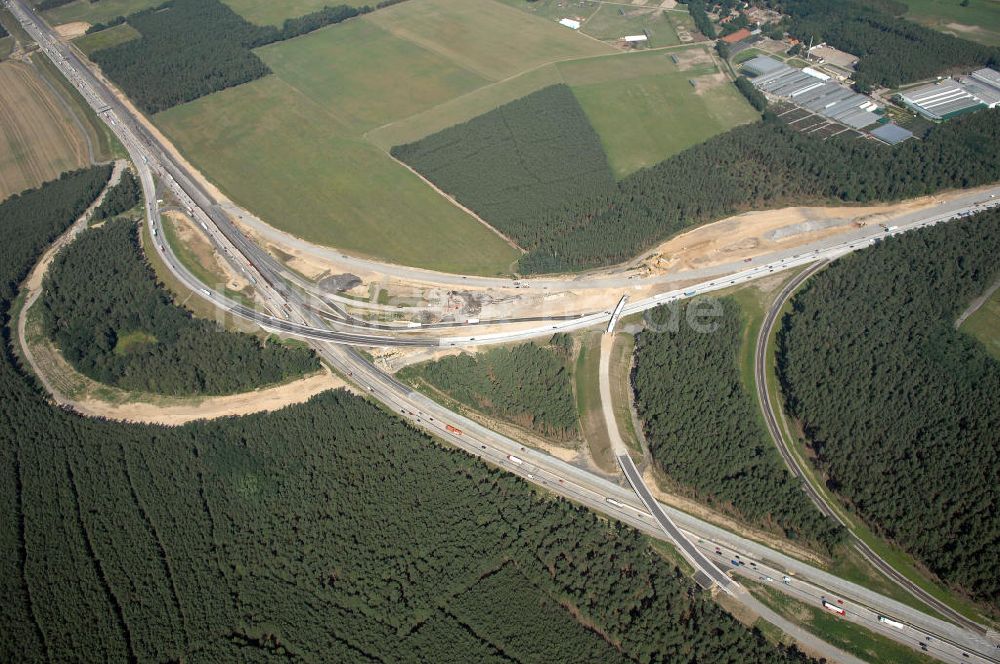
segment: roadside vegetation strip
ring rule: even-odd
[[[170,428],[115,423],[72,416],[46,402],[5,353],[0,354],[0,522],[11,537],[2,538],[3,624],[18,626],[0,646],[5,660],[78,658],[81,652],[150,662],[200,656],[219,662],[245,657],[280,624],[280,647],[310,660],[461,661],[477,641],[492,661],[505,661],[489,647],[509,629],[504,598],[538,597],[517,618],[540,628],[558,619],[561,649],[552,662],[580,661],[580,653],[606,652],[609,642],[627,659],[640,659],[652,648],[666,660],[739,661],[749,664],[808,661],[741,627],[656,554],[637,531],[604,520],[564,500],[549,498],[517,479],[434,442],[372,404],[342,391],[325,392],[304,404],[269,413]],[[55,186],[0,205],[0,316],[5,322],[16,287],[44,249],[96,196],[81,181],[73,192]],[[140,578],[144,602],[120,601],[132,592]],[[453,613],[458,611],[484,638],[472,637]],[[245,570],[253,568],[258,582],[246,584]],[[495,576],[507,564],[517,569]],[[552,646],[520,642],[524,648]],[[260,620],[247,624],[247,611]]]
[[[940,578],[977,599],[986,611],[997,615],[994,569],[1000,564],[991,520],[996,521],[997,485],[987,477],[1000,461],[995,458],[1000,445],[992,441],[1000,430],[993,392],[1000,390],[1000,367],[980,344],[952,327],[958,312],[999,274],[995,229],[1000,213],[991,210],[969,219],[895,237],[865,251],[840,259],[794,299],[795,313],[786,318],[779,338],[779,368],[790,413],[803,421],[806,435],[833,487],[868,523],[911,553]],[[861,392],[878,397],[858,401]],[[820,381],[824,386],[821,400],[816,389]],[[934,499],[924,489],[936,486]]]
[[[571,362],[573,342],[569,335],[556,335],[546,344],[525,343],[509,347],[490,348],[475,355],[465,353],[403,368],[397,376],[402,380],[424,380],[459,403],[494,417],[500,417],[541,435],[563,442],[576,439],[579,431],[576,413],[573,403]]]
[[[768,442],[753,403],[752,392],[742,385],[739,353],[742,319],[738,305],[730,298],[719,300],[723,316],[716,318],[701,317],[688,311],[699,305],[687,303],[676,308],[661,307],[652,313],[653,327],[636,336],[636,367],[633,379],[637,407],[653,460],[671,481],[711,507],[747,520],[751,524],[800,542],[807,542],[828,555],[843,545],[845,532],[835,523],[825,518],[807,499]]]
[[[175,395],[216,395],[246,391],[318,370],[320,364],[310,350],[262,342],[253,336],[226,332],[212,322],[192,318],[188,312],[171,304],[167,294],[155,282],[151,269],[142,259],[135,224],[125,221],[110,221],[100,228],[86,231],[56,258],[47,278],[42,303],[45,332],[56,343],[72,366],[96,381],[129,390]],[[128,348],[120,348],[119,341],[125,337],[134,340]]]
[[[767,606],[785,618],[803,627],[811,633],[846,652],[873,664],[897,664],[903,662],[914,664],[932,664],[938,660],[858,625],[824,611],[820,606],[813,606],[789,597],[762,583],[740,579],[750,592]]]

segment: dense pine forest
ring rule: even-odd
[[[114,217],[135,207],[142,202],[142,193],[140,183],[131,171],[127,169],[122,173],[120,181],[113,186],[106,194],[101,204],[94,212],[91,221],[99,221]]]
[[[577,413],[572,388],[570,369],[573,341],[567,334],[554,335],[550,344],[543,346],[527,343],[509,347],[491,348],[475,355],[463,354],[405,368],[399,374],[400,378],[409,381],[425,381],[454,400],[490,415],[503,418],[544,435],[563,440],[575,438],[578,432]]]
[[[854,78],[861,89],[880,86],[893,87],[951,72],[979,67],[1000,65],[1000,48],[987,46],[942,33],[901,18],[907,10],[905,3],[894,1],[863,2],[859,0],[771,0],[770,4],[779,7],[793,18],[788,31],[805,43],[826,43],[860,57]]]
[[[889,239],[875,247],[841,259],[809,281],[805,290],[793,298],[794,312],[785,318],[780,334],[779,368],[790,412],[805,426],[806,436],[831,487],[880,532],[903,546],[944,580],[997,607],[1000,592],[1000,438],[1000,365],[979,342],[954,329],[955,320],[969,302],[1000,276],[1000,210]]]
[[[892,148],[871,141],[835,138],[825,141],[799,133],[768,114],[762,122],[738,127],[625,178],[610,194],[582,200],[571,215],[539,215],[536,221],[538,242],[524,247],[531,251],[520,260],[520,271],[531,273],[586,269],[627,261],[652,245],[684,229],[744,211],[803,204],[864,203],[915,197],[949,188],[968,187],[1000,180],[1000,109],[965,116],[931,130],[924,141],[910,141]]]
[[[636,336],[636,363],[632,378],[637,408],[654,461],[674,487],[724,512],[732,513],[757,526],[776,531],[789,538],[816,545],[829,553],[843,542],[846,533],[817,510],[794,477],[786,469],[760,418],[759,409],[749,388],[740,380],[739,357],[744,321],[738,302],[728,298],[721,300],[722,316],[704,322],[718,325],[714,332],[698,331],[683,321],[675,332],[648,330]],[[654,320],[670,315],[663,306],[654,312]],[[680,320],[686,320],[687,305],[681,305]]]
[[[169,428],[87,420],[54,408],[14,363],[6,342],[0,353],[0,587],[0,661],[176,661],[493,662],[737,662],[755,664],[808,661],[800,654],[771,644],[727,615],[653,550],[636,531],[601,519],[569,502],[540,495],[520,480],[437,444],[379,408],[345,392],[328,392],[304,404],[273,413]],[[16,286],[44,247],[95,198],[108,173],[94,168],[0,204],[0,317],[5,333]]]
[[[554,85],[509,103],[467,122],[444,130],[414,143],[392,148],[392,155],[412,167],[523,247],[533,247],[544,241],[550,230],[537,222],[539,215],[562,219],[572,210],[574,201],[612,192],[614,180],[600,140],[569,87],[565,85]]]
[[[124,219],[87,231],[58,255],[47,274],[41,305],[44,332],[54,341],[72,366],[96,381],[124,389],[171,395],[222,394],[246,391],[292,378],[320,369],[318,360],[310,349],[263,342],[250,334],[227,332],[212,321],[195,318],[186,310],[174,305],[168,292],[161,287],[143,257],[136,224]]]
[[[96,51],[91,57],[102,69],[141,109],[151,114],[220,90],[254,80],[270,73],[269,67],[250,49],[297,36],[347,19],[371,10],[367,6],[356,8],[343,5],[328,7],[301,17],[286,20],[282,28],[254,25],[218,0],[169,0],[164,4],[129,15],[126,22],[141,33],[141,38]]]

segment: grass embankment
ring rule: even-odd
[[[819,607],[800,602],[767,585],[741,578],[740,582],[759,600],[787,619],[799,624],[808,631],[832,645],[873,664],[932,664],[936,660],[879,634],[872,632],[857,624],[836,616]]]
[[[48,58],[40,56],[35,56],[32,61],[49,82],[59,90],[62,97],[70,106],[74,115],[79,119],[88,135],[94,152],[94,160],[101,162],[119,158],[127,158],[128,154],[117,138],[106,124],[100,120],[76,88],[71,85]]]
[[[578,335],[579,344],[574,371],[574,379],[577,410],[583,436],[587,443],[594,461],[599,468],[606,472],[616,472],[618,467],[604,420],[601,403],[599,383],[600,349],[601,332],[587,331]]]
[[[172,217],[163,215],[162,226],[164,230],[165,240],[181,264],[201,282],[222,290],[225,295],[248,306],[253,306],[252,287],[248,286],[242,290],[235,290],[229,287],[231,279],[219,265],[217,256],[211,244],[197,231],[186,232],[186,239],[181,239],[178,226],[181,222]]]

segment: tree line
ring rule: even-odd
[[[704,0],[679,0],[682,4],[686,4],[697,29],[706,37],[710,39],[715,39],[717,35],[715,27],[707,13]]]
[[[854,78],[859,88],[863,90],[878,86],[893,87],[957,70],[1000,65],[1000,48],[982,45],[925,27],[900,17],[909,9],[903,2],[863,2],[859,0],[772,0],[770,4],[789,14],[791,18],[788,31],[804,43],[826,43],[860,57]]]
[[[82,373],[99,382],[124,389],[171,395],[223,394],[247,391],[302,375],[321,368],[311,349],[262,342],[253,335],[225,331],[215,322],[193,317],[188,311],[174,305],[168,292],[157,283],[153,272],[142,256],[136,224],[124,218],[85,232],[58,255],[49,269],[40,303],[45,334],[56,343],[69,363]]]
[[[819,512],[802,489],[799,481],[787,471],[763,424],[751,388],[743,383],[740,373],[740,347],[747,323],[739,305],[733,298],[720,299],[721,317],[702,320],[704,329],[683,323],[674,331],[646,330],[636,336],[635,363],[632,378],[636,406],[654,461],[674,488],[723,512],[733,514],[754,525],[833,553],[845,540],[846,531]],[[653,312],[653,320],[667,320],[674,312],[666,304]],[[676,308],[682,321],[695,303],[683,303]]]
[[[538,224],[537,217],[546,215],[560,217],[573,207],[574,201],[613,190],[614,179],[600,140],[570,88],[562,84],[548,87],[463,123],[438,132],[414,143],[394,147],[391,153],[485,219],[499,231],[523,247],[531,247],[543,240],[547,229]]]
[[[100,221],[117,216],[139,205],[142,201],[142,191],[139,182],[130,169],[126,169],[122,174],[120,181],[108,190],[101,204],[94,212],[91,221]]]
[[[309,402],[275,412],[169,428],[81,418],[50,405],[4,344],[0,345],[0,603],[2,661],[263,661],[277,658],[314,661],[391,662],[510,662],[503,649],[510,648],[526,661],[567,662],[587,661],[792,663],[812,660],[739,624],[657,553],[636,530],[600,518],[573,503],[540,494],[515,477],[439,445],[375,405],[343,391],[323,393]],[[0,320],[7,335],[8,312],[18,284],[47,244],[94,200],[109,172],[91,169],[0,204]],[[513,625],[532,626],[535,644],[510,631]],[[561,647],[547,643],[544,628],[550,625]]]
[[[141,34],[141,38],[96,51],[90,56],[102,69],[140,108],[151,114],[223,89],[251,81],[271,73],[269,68],[251,49],[292,38],[370,11],[371,7],[329,6],[301,17],[287,19],[281,28],[251,24],[219,0],[169,0],[162,5],[137,12],[120,21],[114,19],[108,26],[126,21]]]
[[[793,300],[793,312],[784,318],[779,338],[779,374],[790,414],[800,420],[829,486],[874,529],[906,549],[944,581],[997,608],[1000,591],[1000,447],[1000,365],[977,340],[953,328],[958,313],[1000,276],[1000,212],[991,210],[970,218],[886,239],[882,244],[839,260],[813,278]]]
[[[577,201],[564,213],[538,214],[534,236],[539,238],[519,261],[519,270],[527,274],[587,269],[626,261],[660,241],[687,228],[746,211],[805,204],[864,203],[910,198],[950,188],[975,186],[1000,179],[1000,108],[965,116],[932,129],[924,139],[890,147],[871,141],[840,137],[824,140],[797,132],[767,112],[764,121],[738,127],[622,179],[612,191]]]
[[[425,381],[453,399],[472,408],[516,423],[524,427],[561,440],[575,439],[578,434],[577,413],[572,388],[571,368],[572,338],[563,334],[555,336],[545,347],[531,342],[508,347],[491,348],[479,353],[448,356],[436,361],[406,367],[398,373],[400,378],[410,381]]]

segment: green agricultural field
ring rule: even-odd
[[[909,8],[906,18],[947,33],[963,38],[989,45],[1000,45],[1000,3],[996,0],[970,0],[968,6],[962,7],[959,0],[905,0]]]
[[[271,25],[280,26],[287,19],[301,16],[321,9],[326,6],[346,5],[356,7],[367,5],[374,6],[377,2],[368,0],[222,0],[247,20],[260,25]]]
[[[563,63],[558,68],[573,90],[602,141],[613,171],[620,178],[643,167],[651,165],[737,125],[755,120],[758,115],[716,66],[706,50],[697,48],[671,52],[679,58],[681,64],[674,64],[669,55],[659,52],[648,52]]]
[[[978,339],[992,356],[1000,361],[1000,289],[998,289],[980,308],[963,323],[960,329]]]
[[[605,41],[616,41],[627,35],[647,34],[649,38],[644,47],[660,47],[680,44],[673,23],[669,20],[668,13],[660,9],[642,7],[634,8],[626,6],[605,4],[586,20],[581,29],[586,34]]]
[[[88,0],[77,0],[66,5],[44,12],[44,18],[54,24],[61,24],[75,22],[83,22],[92,23],[105,22],[118,16],[125,16],[144,9],[162,4],[165,0],[101,0],[95,3]]]
[[[118,45],[141,37],[140,33],[127,23],[123,23],[104,30],[75,39],[74,43],[88,56],[93,52]]]
[[[421,0],[402,3],[370,14],[364,19],[379,25],[399,37],[442,55],[456,64],[491,80],[501,80],[550,62],[613,52],[612,47],[539,17],[531,17],[513,7],[491,0]]]
[[[8,35],[8,36],[0,38],[0,60],[7,58],[13,49],[15,42],[13,37]]]
[[[404,119],[386,124],[365,134],[366,139],[386,151],[397,145],[414,142],[439,131],[467,121],[546,87],[564,82],[556,64],[549,64],[509,79],[481,87],[467,94],[460,96]]]
[[[230,196],[276,226],[305,239],[365,255],[440,270],[487,274],[505,273],[519,254],[499,237],[447,202],[419,179],[375,147],[347,134],[321,107],[278,78],[270,76],[246,85],[232,88],[158,114],[155,119],[181,150]]]
[[[556,22],[563,18],[573,18],[579,20],[588,19],[602,4],[594,0],[497,0],[504,4],[549,20]]]
[[[486,84],[487,80],[442,56],[406,40],[399,39],[366,18],[314,32],[299,38],[260,49],[256,52],[280,78],[317,103],[353,134],[395,119],[408,116]]]

